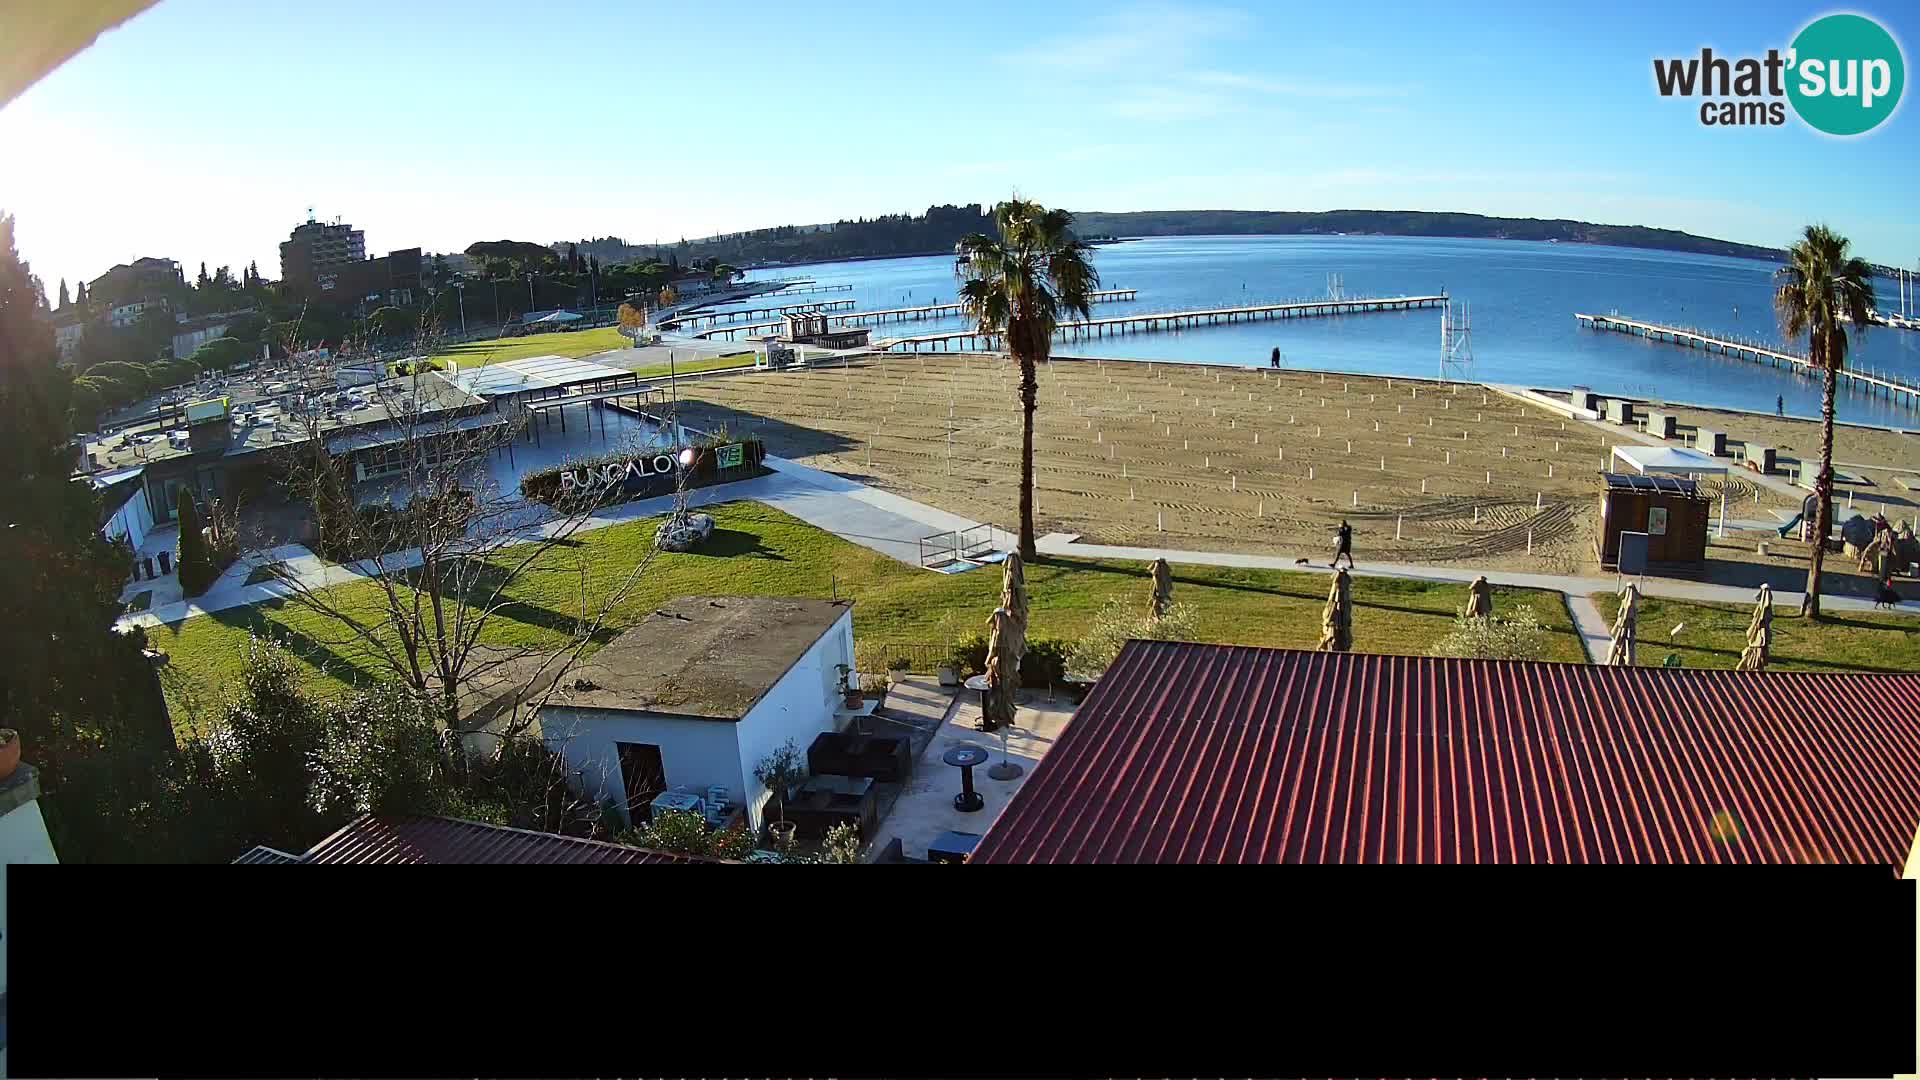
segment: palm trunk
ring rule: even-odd
[[[1019,357],[1021,376],[1020,392],[1023,414],[1020,493],[1019,498],[1019,552],[1023,560],[1031,562],[1038,558],[1035,534],[1033,489],[1034,479],[1034,419],[1037,406],[1037,383],[1036,366],[1032,356],[1024,354]]]
[[[1814,543],[1801,613],[1804,618],[1817,619],[1821,617],[1819,601],[1827,539],[1831,531],[1833,476],[1832,457],[1837,373],[1833,367],[1826,365],[1824,374],[1820,471],[1815,482],[1816,509],[1813,528]]]

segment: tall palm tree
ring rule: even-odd
[[[1823,225],[1810,225],[1790,250],[1788,264],[1776,272],[1775,310],[1784,333],[1790,340],[1807,335],[1809,361],[1823,372],[1823,396],[1820,468],[1815,483],[1814,545],[1801,613],[1803,617],[1820,618],[1819,596],[1827,536],[1831,530],[1832,456],[1837,374],[1844,369],[1849,345],[1848,326],[1864,336],[1874,302],[1873,271],[1867,262],[1850,254],[1850,242]]]
[[[983,333],[999,334],[1019,367],[1023,425],[1019,506],[1019,550],[1025,561],[1037,558],[1033,517],[1033,434],[1037,397],[1037,365],[1049,357],[1052,339],[1063,313],[1090,317],[1090,297],[1100,284],[1090,260],[1091,247],[1071,233],[1072,214],[1015,197],[994,207],[992,214],[999,235],[971,234],[956,244],[956,271],[962,280],[959,298],[965,313]]]

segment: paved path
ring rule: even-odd
[[[978,524],[960,516],[771,455],[765,461],[772,474],[745,481],[696,489],[687,494],[690,508],[744,500],[760,501],[832,534],[918,567],[921,538],[931,534],[973,528]],[[348,565],[324,563],[303,548],[288,548],[241,560],[201,597],[161,605],[120,618],[118,628],[165,625],[224,610],[285,597],[295,590],[283,582],[273,581],[249,585],[243,583],[254,565],[274,557],[287,558],[302,588],[328,587],[370,577],[385,567],[387,571],[417,567],[421,558],[417,548],[394,552],[379,560]],[[675,497],[668,495],[623,504],[597,512],[576,526],[576,534],[671,512]],[[516,534],[530,541],[568,527],[565,521],[549,520]],[[993,533],[996,547],[1007,551],[1016,538],[996,528]]]
[[[920,566],[920,540],[927,535],[977,527],[964,517],[782,458],[768,456],[769,476],[690,491],[687,504],[697,507],[742,500],[759,501],[842,538],[911,565]],[[1603,658],[1610,628],[1588,596],[1617,590],[1616,578],[1482,570],[1468,567],[1384,563],[1357,568],[1355,574],[1465,584],[1483,572],[1496,585],[1547,590],[1563,594],[1592,660]],[[1141,561],[1164,558],[1173,563],[1330,573],[1321,565],[1300,566],[1289,557],[1081,543],[1076,535],[1054,533],[1038,539],[1042,554]],[[286,596],[292,589],[278,581],[244,586],[247,571],[235,568],[203,596],[125,616],[116,624],[153,626]],[[1751,588],[1667,579],[1646,579],[1644,594],[1684,600],[1747,604],[1755,597]],[[372,564],[331,565],[303,553],[292,562],[302,587],[323,587],[364,578],[376,572]],[[605,509],[577,525],[581,532],[664,514],[673,507],[673,496],[660,496]],[[1871,611],[1871,598],[1826,595],[1822,605],[1830,610]],[[381,561],[390,569],[418,565],[417,549],[391,554]],[[558,520],[528,527],[521,535],[530,540],[568,526]],[[1011,550],[1017,538],[996,527],[992,537],[997,550]],[[1796,609],[1801,598],[1798,592],[1777,591],[1775,603]]]
[[[1147,561],[1162,557],[1172,563],[1332,573],[1326,564],[1299,565],[1288,557],[1080,543],[1076,535],[1055,533],[1041,537],[1036,545],[1042,554],[1108,559]],[[1549,590],[1576,596],[1618,591],[1617,578],[1485,570],[1470,567],[1380,563],[1359,567],[1353,572],[1360,576],[1378,576],[1427,581],[1467,583],[1483,573],[1495,585]],[[1684,600],[1744,604],[1753,602],[1756,592],[1753,588],[1649,577],[1642,582],[1642,594]],[[1872,610],[1872,598],[1840,596],[1822,593],[1822,609],[1858,611]],[[1802,597],[1799,592],[1775,590],[1775,605],[1797,609]]]

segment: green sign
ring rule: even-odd
[[[717,457],[718,466],[723,469],[739,467],[744,464],[744,444],[730,444],[718,448]]]

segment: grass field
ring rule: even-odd
[[[1890,613],[1830,613],[1823,622],[1810,623],[1800,618],[1795,607],[1775,603],[1770,670],[1885,672],[1920,671],[1920,618]],[[1677,654],[1686,667],[1735,668],[1743,649],[1753,606],[1690,602],[1643,596],[1638,624],[1637,660],[1643,666],[1658,666],[1669,653]],[[1602,593],[1591,597],[1610,623],[1618,613],[1619,597]],[[1682,622],[1686,626],[1669,644],[1669,629]]]
[[[437,358],[458,360],[464,365],[501,363],[536,356],[554,355],[577,358],[629,347],[630,343],[611,326],[589,330],[546,333],[513,338],[492,339],[448,346],[433,354]],[[686,360],[673,365],[671,370],[682,375],[752,364],[755,355],[750,349],[725,355]],[[630,368],[642,376],[660,376],[670,374],[668,364],[650,364]]]
[[[944,643],[983,628],[1000,590],[1001,574],[991,569],[946,576],[907,566],[756,503],[735,503],[716,507],[717,534],[702,553],[661,555],[618,615],[618,629],[630,625],[669,597],[706,593],[854,598],[858,639],[878,643]],[[171,653],[173,667],[208,697],[237,682],[246,635],[257,631],[283,640],[311,665],[308,687],[328,693],[378,674],[374,659],[325,620],[299,607],[279,601],[214,613],[149,631],[152,644]],[[1310,648],[1316,643],[1329,578],[1307,573],[1179,566],[1174,572],[1175,597],[1197,608],[1204,637],[1219,641]],[[585,567],[589,589],[606,589],[648,549],[657,519],[614,526],[580,535],[575,545],[550,554],[547,572],[528,573],[511,592],[518,602],[487,628],[486,642],[503,646],[558,642],[579,602],[579,567]],[[1423,653],[1450,628],[1452,615],[1465,601],[1465,586],[1376,578],[1354,579],[1356,647],[1372,652]],[[1145,563],[1044,558],[1028,569],[1032,635],[1073,638],[1111,596],[1145,602],[1150,584]],[[1555,594],[1503,590],[1502,607],[1528,601],[1552,633],[1551,658],[1579,662],[1583,657],[1564,606]],[[369,616],[379,609],[377,589],[365,583],[342,586]]]
[[[517,337],[484,340],[446,346],[432,355],[437,358],[452,358],[467,362],[497,363],[534,356],[549,355],[580,357],[628,346],[628,340],[619,335],[616,327],[601,327],[587,330],[550,332]]]

